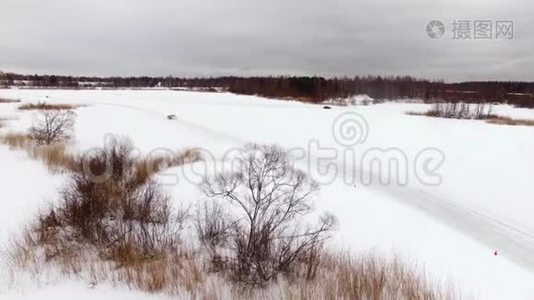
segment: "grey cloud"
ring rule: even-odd
[[[432,0],[368,0],[335,0],[325,1],[303,0],[282,1],[236,0],[163,0],[157,1],[135,0],[105,0],[82,1],[54,0],[47,1],[27,0],[3,0],[0,4],[0,69],[17,72],[101,75],[176,75],[180,76],[298,74],[333,76],[373,74],[408,74],[420,77],[441,78],[451,81],[496,79],[505,80],[534,80],[534,73],[532,53],[534,49],[533,17],[534,3],[524,0]],[[437,41],[426,37],[425,26],[432,19],[442,20],[448,27],[454,19],[467,19],[514,20],[516,39],[508,41],[452,40],[449,34]]]

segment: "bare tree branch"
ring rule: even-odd
[[[51,144],[65,140],[69,138],[74,126],[75,118],[75,113],[69,110],[43,110],[39,112],[39,116],[36,122],[29,130],[30,134],[35,141],[40,144]]]
[[[246,145],[241,151],[237,168],[234,172],[225,173],[203,180],[202,189],[207,197],[228,201],[238,210],[232,228],[233,247],[236,255],[229,260],[234,262],[233,267],[236,278],[251,284],[262,284],[274,278],[280,273],[289,273],[296,262],[317,250],[330,235],[335,226],[336,220],[332,215],[325,214],[315,226],[302,226],[300,218],[311,212],[310,197],[318,188],[317,184],[303,172],[292,167],[287,154],[281,149],[275,146]]]

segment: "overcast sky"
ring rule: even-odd
[[[534,80],[534,1],[530,0],[255,0],[166,0],[152,1],[130,0],[98,0],[84,1],[62,0],[0,0],[0,70],[25,73],[49,73],[79,75],[168,75],[189,76],[244,75],[314,75],[331,76],[375,74],[407,75],[451,81],[472,80]],[[493,24],[493,38],[488,40],[473,39],[459,40],[453,38],[453,22],[455,20],[490,20]],[[496,21],[514,21],[514,39],[495,39]],[[445,35],[439,39],[430,39],[425,29],[430,20],[440,20],[446,25]]]

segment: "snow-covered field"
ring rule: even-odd
[[[52,103],[85,104],[76,110],[77,115],[75,133],[77,150],[86,150],[104,145],[106,134],[119,134],[129,136],[137,148],[146,153],[154,150],[199,147],[210,152],[217,161],[229,150],[247,143],[275,143],[296,153],[304,149],[308,159],[298,160],[299,165],[314,174],[323,185],[315,201],[318,210],[328,210],[339,218],[339,230],[331,246],[361,253],[373,252],[388,256],[397,255],[416,264],[433,279],[456,283],[463,294],[478,299],[534,299],[534,221],[532,217],[534,176],[534,127],[491,125],[482,121],[439,119],[406,115],[407,111],[423,111],[429,107],[423,104],[386,103],[368,106],[336,107],[326,111],[322,106],[221,93],[208,93],[169,91],[104,91],[18,90],[0,90],[0,97],[16,98],[26,102],[46,101]],[[25,154],[0,145],[0,243],[5,244],[11,235],[20,230],[47,201],[53,201],[54,194],[63,179],[61,175],[50,175],[40,163],[28,159]],[[0,298],[44,299],[43,295],[59,293],[99,297],[112,288],[100,287],[90,289],[76,283],[57,283],[50,286],[10,289],[0,282]],[[160,178],[179,200],[196,201],[200,196],[193,183],[168,170]],[[18,111],[15,104],[0,104],[0,118],[13,118],[2,131],[22,131],[31,125],[35,113]],[[378,180],[389,173],[378,170],[372,161],[381,161],[383,167],[393,160],[399,165],[399,182],[387,183]],[[534,119],[534,111],[496,105],[493,112],[505,116]],[[147,295],[116,289],[109,298],[151,298]],[[333,172],[326,174],[319,172],[329,156],[327,163]],[[355,132],[345,131],[343,126],[352,124],[361,130]],[[167,114],[177,114],[178,120],[166,120]],[[355,159],[342,158],[349,152]]]

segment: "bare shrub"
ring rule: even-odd
[[[65,104],[51,104],[44,102],[39,102],[35,104],[32,103],[24,104],[18,107],[19,110],[71,110],[75,109],[79,107],[79,105]]]
[[[229,245],[228,244],[232,233],[235,232],[236,221],[233,221],[230,214],[223,208],[222,204],[215,201],[206,201],[197,209],[196,224],[196,228],[198,237],[202,246],[207,250],[211,266],[211,270],[215,272],[222,271],[226,262],[219,250]]]
[[[469,119],[486,120],[487,123],[500,125],[523,126],[534,126],[534,120],[522,119],[516,119],[493,114],[493,110],[491,105],[483,104],[476,104],[478,105],[463,103],[435,103],[429,111],[425,112],[407,112],[408,115],[425,116],[461,119]]]
[[[214,202],[210,202],[206,201],[197,211],[196,225],[201,243],[212,249],[217,247],[226,245],[229,237],[232,224],[230,221],[230,216],[227,211],[225,211],[221,204]]]
[[[48,248],[48,257],[64,256],[64,248],[75,249],[80,245],[92,245],[103,258],[112,260],[120,265],[133,264],[140,260],[151,259],[172,248],[176,241],[176,234],[173,230],[168,196],[163,193],[159,185],[148,177],[140,181],[132,167],[133,163],[131,143],[125,139],[113,139],[110,145],[104,149],[78,159],[75,170],[60,193],[60,200],[59,204],[40,216],[36,231],[39,235],[39,243],[54,246]],[[66,246],[64,240],[70,241]],[[103,175],[105,178],[96,178]]]
[[[197,292],[201,290],[200,283],[205,273],[200,271],[202,264],[200,259],[193,256],[193,252],[181,246],[179,236],[189,212],[183,207],[172,209],[169,198],[162,190],[159,184],[150,177],[140,177],[135,168],[138,159],[133,155],[133,146],[127,138],[111,138],[105,148],[76,158],[71,173],[65,186],[60,190],[58,202],[39,214],[37,221],[26,232],[22,239],[13,244],[10,259],[14,265],[29,270],[39,270],[51,263],[55,266],[59,266],[66,275],[74,274],[95,282],[122,283],[150,292],[162,292],[177,293],[186,290]]]
[[[325,214],[316,226],[303,226],[301,218],[311,212],[309,201],[310,196],[318,188],[317,184],[303,172],[292,167],[287,154],[276,146],[247,145],[242,151],[236,172],[224,173],[205,180],[202,188],[206,196],[227,201],[237,209],[233,212],[235,225],[232,234],[232,247],[234,256],[227,258],[234,279],[252,286],[261,285],[276,278],[280,274],[289,275],[293,273],[298,261],[305,258],[320,247],[335,225],[335,217]]]
[[[69,151],[66,142],[70,137],[70,133],[74,123],[74,113],[70,111],[42,111],[40,115],[37,124],[30,128],[26,134],[18,133],[10,133],[0,136],[0,142],[6,144],[12,149],[18,149],[26,151],[31,158],[42,161],[48,167],[51,172],[64,172],[73,170],[75,167],[75,157]]]
[[[65,111],[55,110],[41,110],[37,122],[29,130],[30,135],[38,144],[50,144],[60,142],[69,139],[75,122],[75,113],[69,110]]]
[[[473,104],[465,103],[461,102],[443,103],[439,102],[434,104],[428,112],[422,114],[424,115],[434,117],[448,118],[461,119],[485,119],[493,117],[492,110],[492,106],[485,103]]]

